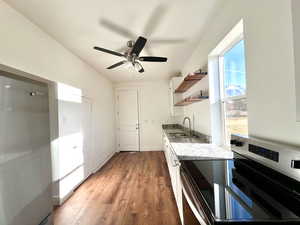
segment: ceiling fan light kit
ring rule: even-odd
[[[125,58],[125,60],[119,62],[108,67],[106,68],[109,69],[113,69],[126,63],[129,62],[132,64],[136,71],[140,72],[138,73],[143,73],[144,69],[139,61],[152,62],[167,62],[167,58],[163,57],[147,56],[143,56],[139,57],[139,55],[145,46],[147,41],[147,39],[143,37],[140,36],[135,42],[133,41],[128,41],[127,44],[128,48],[129,48],[124,54],[110,50],[103,48],[95,46],[94,49],[100,51],[117,56]]]

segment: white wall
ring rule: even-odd
[[[167,123],[171,123],[170,119],[169,98],[169,85],[167,80],[160,80],[162,81],[148,82],[133,82],[119,83],[115,84],[115,88],[137,88],[139,92],[139,100],[140,110],[139,114],[140,120],[140,143],[141,151],[151,151],[162,150],[162,124]]]
[[[300,45],[299,41],[300,37],[300,1],[296,0],[292,0],[292,6],[293,24],[293,28],[294,38],[293,36],[294,42],[294,50],[295,62],[299,62],[300,58]],[[300,122],[300,63],[296,63],[295,68],[295,81],[297,101],[296,103],[297,111],[297,121]]]
[[[250,1],[230,0],[224,6],[214,20],[210,22],[196,50],[186,64],[183,73],[194,71],[201,66],[206,64],[208,55],[234,26],[242,19],[244,19],[245,37],[246,59],[249,122],[249,131],[250,135],[300,145],[300,123],[296,123],[295,88],[295,82],[292,29],[291,0],[254,0]],[[204,114],[208,113],[206,108]]]
[[[44,32],[1,0],[0,1],[0,20],[4,22],[1,24],[0,47],[0,64],[6,65],[44,78],[53,81],[65,83],[83,90],[83,96],[87,96],[93,100],[93,138],[92,144],[97,156],[98,166],[115,151],[114,122],[114,94],[111,82],[77,57],[70,52]]]

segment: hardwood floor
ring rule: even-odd
[[[142,152],[140,153],[120,153],[116,155],[98,172],[89,178],[86,182],[81,185],[67,202],[62,206],[56,209],[54,215],[54,225],[181,225],[174,196],[171,187],[170,179],[164,155],[162,152]]]

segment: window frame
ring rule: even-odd
[[[218,56],[219,76],[220,100],[221,118],[221,122],[223,142],[223,147],[228,148],[230,147],[230,140],[228,140],[228,138],[226,126],[226,102],[231,101],[236,101],[246,99],[247,101],[247,83],[246,86],[245,94],[236,96],[228,97],[225,96],[224,79],[224,55],[230,50],[237,45],[240,41],[244,40],[244,35],[242,34],[240,35],[239,35],[234,39],[222,50]]]

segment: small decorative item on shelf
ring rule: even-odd
[[[202,91],[201,89],[200,94],[201,95],[192,96],[188,97],[181,101],[175,104],[175,106],[184,106],[192,104],[198,102],[202,101],[209,98],[208,94],[208,90],[206,91]]]
[[[200,69],[194,72],[194,74],[196,74],[207,75],[208,73],[204,71],[201,70],[203,69]]]
[[[208,99],[209,98],[208,94],[208,90],[202,91],[201,89],[200,94],[198,97],[198,98],[203,99]]]

